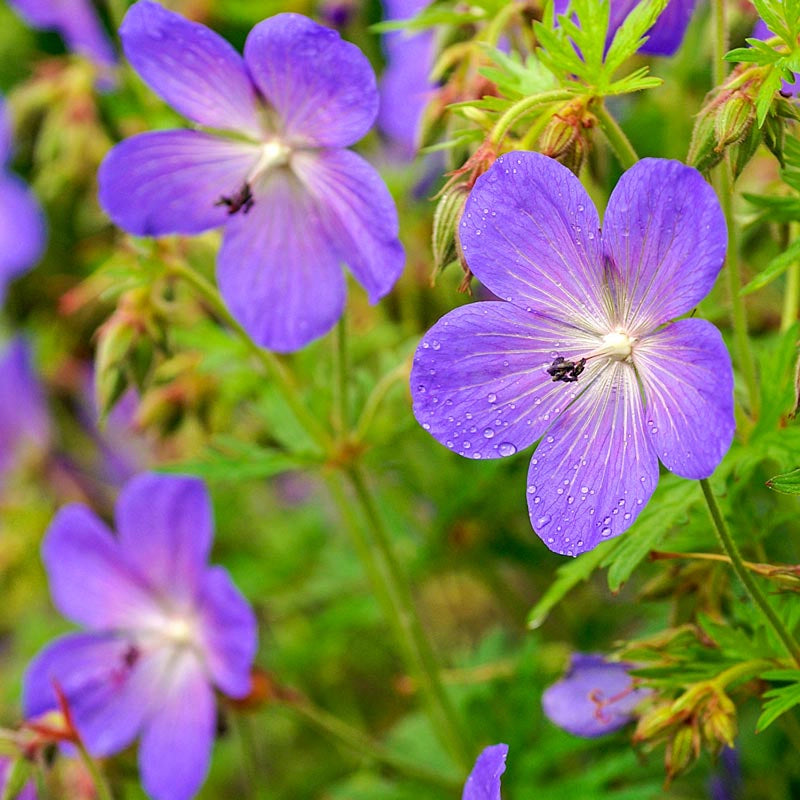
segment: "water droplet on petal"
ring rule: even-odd
[[[495,393],[491,393],[487,395],[487,401],[490,403],[495,403],[497,400],[497,396]]]
[[[483,433],[483,436],[487,439],[491,439],[494,435],[494,430],[490,428],[486,428]]]
[[[498,451],[501,456],[510,456],[516,453],[517,449],[515,445],[509,442],[504,442],[498,445]]]
[[[551,519],[550,515],[545,514],[545,515],[539,517],[536,522],[536,527],[540,528],[545,526],[550,523]]]
[[[603,527],[601,530],[601,536],[605,537],[610,535],[611,533],[611,528],[609,527]]]

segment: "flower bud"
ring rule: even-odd
[[[468,194],[468,190],[466,184],[456,184],[442,195],[436,207],[433,220],[432,243],[434,266],[431,282],[433,284],[438,276],[449,264],[458,259],[459,254],[456,242],[458,226],[461,218]]]
[[[691,725],[683,725],[673,735],[667,746],[665,756],[665,766],[667,773],[667,781],[669,782],[688,768],[699,755],[699,737]]]
[[[637,725],[633,738],[634,742],[640,742],[657,739],[667,733],[668,729],[674,725],[681,717],[675,714],[670,704],[663,704],[653,708],[642,716]]]
[[[739,143],[745,139],[753,125],[755,117],[755,105],[747,95],[741,92],[737,92],[724,102],[716,114],[714,122],[716,139],[715,149],[720,152],[730,145]]]
[[[585,131],[595,125],[595,118],[587,112],[584,106],[570,103],[555,114],[545,127],[539,141],[539,149],[543,154],[555,159],[568,168],[577,175],[580,171],[584,159],[588,151],[588,142],[586,138]]]
[[[723,155],[721,151],[717,150],[716,127],[713,109],[706,107],[697,116],[690,143],[687,159],[687,164],[694,167],[701,172],[708,172],[722,160]]]

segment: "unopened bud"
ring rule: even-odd
[[[456,241],[458,227],[468,195],[468,190],[465,184],[456,184],[442,195],[437,205],[434,215],[432,237],[432,246],[434,261],[434,268],[431,279],[432,285],[440,273],[451,263],[459,258]]]
[[[665,764],[668,781],[685,771],[699,755],[699,738],[691,725],[684,725],[675,732],[667,746],[665,756]]]
[[[656,739],[665,734],[669,728],[673,726],[679,718],[674,712],[670,704],[666,704],[655,707],[646,713],[640,718],[633,736],[634,742],[641,742]]]
[[[696,119],[687,157],[687,163],[701,172],[708,172],[722,160],[723,155],[716,147],[717,141],[715,121],[713,109],[706,107],[700,113]]]
[[[716,140],[715,150],[721,152],[730,145],[743,141],[752,127],[755,117],[755,106],[751,99],[741,92],[737,92],[721,105],[716,114],[714,120]]]
[[[579,173],[588,148],[584,132],[584,127],[591,127],[591,124],[586,125],[580,116],[573,115],[563,116],[555,114],[543,131],[539,141],[539,148],[542,153],[558,161],[568,168],[577,175]]]

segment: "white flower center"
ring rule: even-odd
[[[605,335],[602,341],[603,343],[600,352],[616,360],[621,361],[628,359],[632,355],[633,346],[636,340],[623,331],[615,331]]]
[[[272,139],[262,143],[257,162],[251,170],[247,178],[247,182],[252,185],[259,178],[266,174],[273,169],[287,164],[291,153],[291,148],[283,142],[278,139]]]

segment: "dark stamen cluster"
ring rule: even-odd
[[[563,357],[557,356],[551,365],[547,370],[548,374],[552,376],[554,382],[562,381],[565,382],[576,382],[580,374],[584,371],[586,359],[582,358],[575,362],[567,360]]]
[[[227,206],[228,210],[228,215],[232,215],[241,210],[243,214],[247,214],[254,204],[254,200],[249,183],[245,182],[241,189],[232,196],[223,196],[215,204],[215,206]]]

